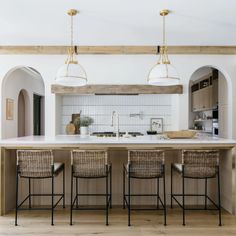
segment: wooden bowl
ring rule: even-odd
[[[169,131],[165,132],[166,136],[171,139],[189,139],[193,138],[196,134],[197,133],[196,131],[188,130],[182,130],[180,131]]]

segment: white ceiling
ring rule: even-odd
[[[80,14],[75,18],[75,41],[80,45],[156,45],[161,43],[161,17],[158,15],[160,10],[166,8],[173,12],[167,17],[167,41],[169,45],[236,45],[236,0],[0,0],[0,45],[65,45],[69,44],[69,18],[66,14],[67,9],[74,8],[80,10]]]

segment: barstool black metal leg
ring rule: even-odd
[[[70,206],[70,225],[72,225],[72,217],[73,203],[73,167],[71,167],[71,191]]]
[[[165,166],[162,168],[164,169],[163,178],[163,187],[164,201],[164,226],[166,226],[166,197],[165,182]],[[159,178],[158,179],[159,181]]]
[[[29,190],[28,188],[29,192],[29,208],[31,208],[31,178],[28,178],[29,182],[28,180]]]
[[[65,208],[65,168],[63,168],[63,208]]]
[[[126,195],[125,188],[125,169],[123,166],[123,209],[125,209],[125,193]]]
[[[222,226],[221,219],[221,203],[220,188],[220,178],[219,165],[218,167],[217,175],[218,179],[218,201],[219,215],[219,226]]]
[[[76,176],[76,208],[80,207],[79,206],[78,192],[78,179]]]
[[[108,172],[108,168],[107,166],[106,177],[106,224],[108,227],[108,215],[109,203],[109,199],[108,184],[108,179],[109,173]]]
[[[184,172],[183,170],[182,183],[182,192],[183,190],[182,195],[183,193],[182,200],[183,202],[182,203],[183,217],[183,226],[185,226],[185,183]]]
[[[17,222],[18,212],[18,183],[19,179],[18,172],[18,167],[17,165],[16,179],[16,201],[15,216],[15,226],[17,226]]]
[[[131,226],[130,221],[131,208],[131,204],[130,197],[131,199],[130,194],[130,172],[129,170],[128,179],[128,207],[127,205],[128,209],[128,226]]]
[[[110,210],[112,207],[112,164],[110,167]]]
[[[51,224],[53,227],[54,223],[54,176],[52,176],[52,190],[51,205]]]
[[[173,208],[173,201],[172,197],[173,191],[173,164],[171,164],[171,208]]]
[[[157,179],[157,200],[156,198],[157,202],[157,209],[159,209],[159,176]]]
[[[205,178],[205,210],[207,210],[207,178]]]

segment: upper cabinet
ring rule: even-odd
[[[213,74],[208,76],[208,78],[204,77],[204,78],[197,81],[196,82],[191,88],[192,98],[192,111],[195,112],[216,109],[218,105],[218,73],[217,75],[213,73]]]

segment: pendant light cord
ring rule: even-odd
[[[161,56],[160,60],[162,64],[170,64],[170,63],[167,52],[166,38],[165,23],[165,17],[166,15],[164,14],[162,15],[163,19],[163,43],[161,47],[161,53],[160,51],[161,55],[159,56]]]
[[[74,35],[73,28],[73,15],[71,15],[71,60],[73,61],[74,50],[73,45],[73,39]]]
[[[71,16],[71,49],[73,46],[73,16]]]
[[[165,16],[163,16],[163,46],[167,45],[166,44],[166,40],[165,27]]]

